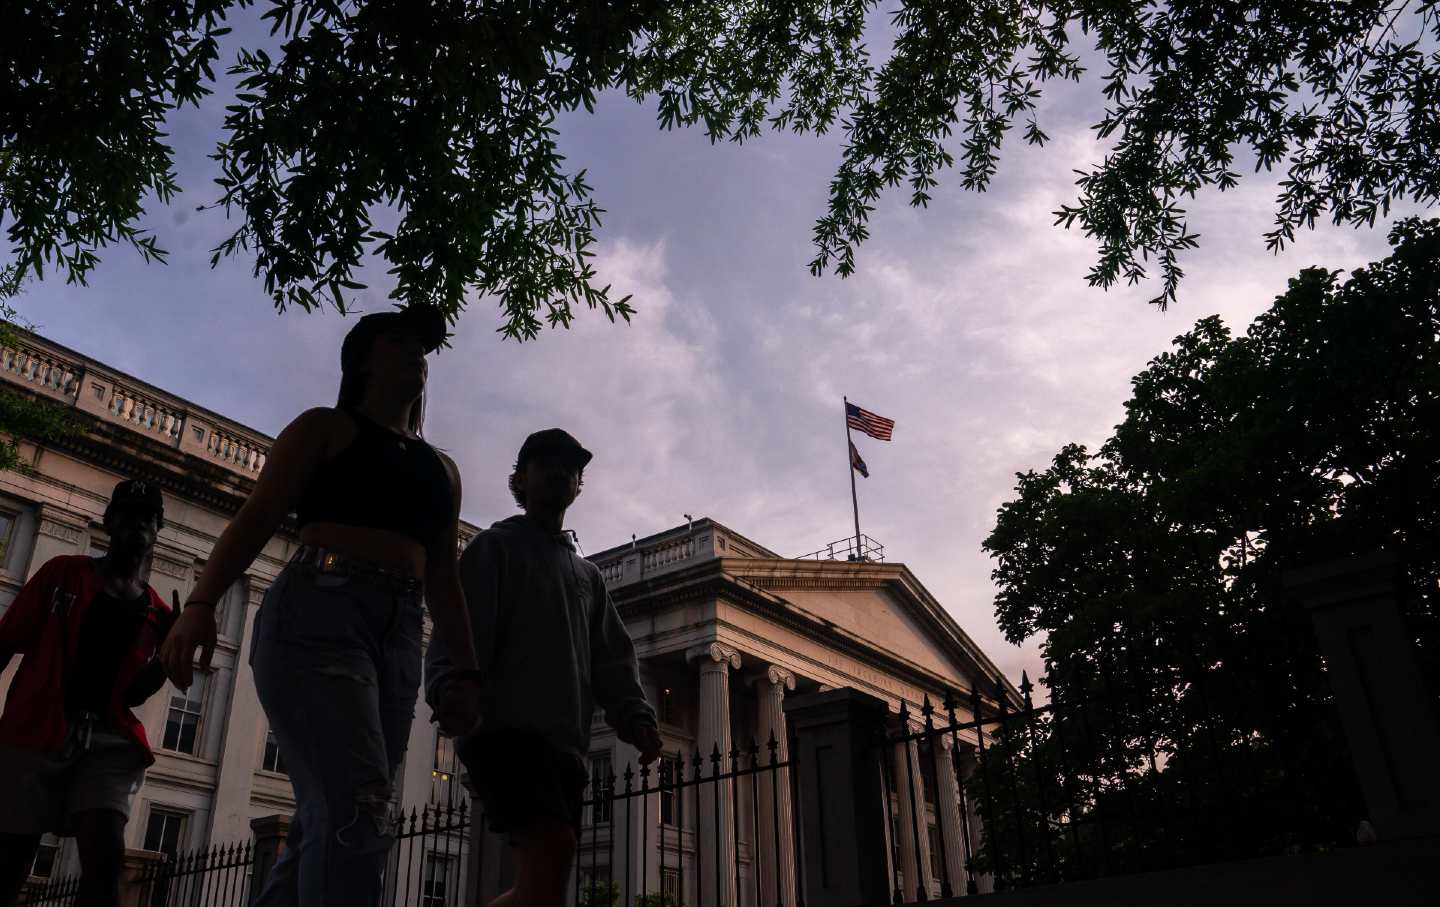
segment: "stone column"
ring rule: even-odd
[[[254,837],[254,859],[250,889],[250,897],[252,901],[264,890],[265,884],[279,856],[283,853],[291,826],[291,817],[283,814],[276,814],[253,819],[250,824]]]
[[[974,786],[972,782],[978,771],[979,765],[974,749],[968,744],[964,744],[958,760],[961,781],[964,785],[966,814],[969,830],[969,839],[971,843],[971,854],[978,853],[983,845],[984,826],[982,805],[977,797],[973,796]],[[976,893],[986,894],[994,892],[993,875],[989,873],[975,873]]]
[[[794,806],[800,821],[803,896],[807,907],[852,907],[857,904],[888,904],[890,899],[885,832],[884,799],[879,795],[882,781],[877,740],[883,732],[886,710],[885,702],[851,689],[789,697],[785,704],[786,717],[795,739],[797,801]]]
[[[158,852],[127,848],[124,855],[121,879],[120,907],[147,907],[152,904],[162,902],[163,898],[157,899],[153,890],[155,873],[167,858],[165,854]]]
[[[892,744],[892,761],[897,793],[897,813],[895,819],[898,835],[903,886],[902,893],[906,900],[923,900],[929,898],[931,880],[929,839],[924,806],[923,785],[916,742],[912,740]]]
[[[1440,810],[1440,777],[1434,769],[1440,761],[1440,729],[1414,643],[1414,636],[1401,610],[1396,581],[1398,566],[1394,554],[1374,552],[1288,573],[1285,586],[1309,610],[1350,751],[1374,831],[1382,841],[1433,835],[1435,811]]]
[[[225,734],[218,772],[211,839],[222,842],[243,840],[250,827],[250,802],[254,773],[259,768],[267,727],[254,684],[253,671],[249,663],[254,633],[254,621],[269,584],[266,580],[252,574],[246,577],[243,619],[240,623],[241,635],[232,676],[228,714],[210,716],[210,720],[223,722]],[[168,698],[168,685],[158,698]]]
[[[788,768],[773,772],[763,771],[752,778],[758,785],[758,825],[757,859],[753,863],[759,873],[761,907],[795,904],[795,867],[790,779]],[[795,676],[779,666],[770,666],[764,675],[755,678],[759,703],[757,725],[761,767],[768,765],[771,758],[769,740],[773,737],[777,744],[773,757],[780,763],[788,761],[789,755],[784,707],[785,692],[795,690]]]
[[[698,813],[700,822],[699,853],[701,866],[699,900],[700,907],[738,907],[735,877],[737,862],[734,832],[733,782],[728,780],[715,783],[703,782],[697,787]],[[698,662],[700,687],[697,744],[708,769],[701,777],[708,780],[714,772],[713,753],[717,748],[721,755],[720,768],[722,773],[729,770],[729,753],[732,746],[730,715],[729,672],[741,668],[741,658],[735,649],[717,642],[687,650],[687,659]]]
[[[961,808],[960,791],[953,751],[954,743],[951,734],[945,733],[933,738],[936,746],[937,805],[945,850],[943,879],[948,879],[951,895],[959,895],[966,891],[965,835],[967,831]]]

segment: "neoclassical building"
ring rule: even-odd
[[[101,518],[113,484],[125,477],[147,477],[163,488],[167,514],[150,569],[149,581],[168,602],[173,591],[184,601],[221,531],[246,497],[263,465],[273,438],[29,332],[17,332],[16,344],[0,350],[0,387],[53,401],[72,410],[82,430],[52,443],[21,442],[22,468],[0,473],[0,608],[6,607],[28,577],[54,555],[104,552],[106,541]],[[293,533],[285,528],[270,541],[243,579],[228,591],[217,610],[220,634],[211,669],[184,693],[168,685],[139,711],[158,757],[139,793],[126,835],[128,847],[177,852],[250,837],[252,819],[293,810],[292,790],[256,697],[248,661],[251,627],[262,598],[298,543]],[[397,800],[409,806],[452,796],[453,756],[427,720],[415,721]],[[36,867],[42,874],[74,871],[76,856],[57,842],[47,842]],[[0,693],[8,689],[14,663],[0,677]]]
[[[949,693],[1014,688],[904,564],[785,557],[710,519],[700,519],[594,554],[636,644],[644,683],[659,713],[667,758],[689,770],[692,755],[776,741],[784,759],[786,697],[851,686],[914,714],[926,698],[938,703]],[[106,541],[100,521],[111,487],[123,477],[150,477],[165,491],[166,517],[149,580],[165,599],[192,588],[214,542],[252,487],[272,438],[36,335],[20,332],[11,348],[0,348],[0,386],[68,406],[80,421],[80,432],[49,444],[21,439],[22,468],[0,474],[0,610],[47,559],[60,554],[103,552]],[[292,531],[283,528],[217,610],[222,632],[211,670],[185,693],[166,686],[140,713],[157,753],[127,828],[127,846],[170,853],[249,839],[253,820],[291,811],[293,802],[283,760],[266,728],[248,665],[250,633],[259,603],[297,544]],[[695,881],[723,876],[718,903],[736,907],[793,902],[794,866],[788,788],[741,779],[717,807],[709,796],[651,797],[627,810],[589,814],[582,840],[581,879],[630,880],[621,904],[641,891],[666,892],[685,905],[712,907],[718,895]],[[944,866],[958,878],[962,827],[976,818],[961,814],[952,774],[926,771],[932,757],[912,744],[897,746],[892,763],[912,769],[891,774],[893,810],[925,815],[922,823],[894,822],[901,875],[923,874],[935,892]],[[395,797],[402,808],[452,800],[463,793],[449,742],[439,735],[420,706]],[[425,907],[448,901],[470,882],[492,890],[506,882],[506,847],[489,834],[455,854],[426,856],[425,876],[447,880],[445,897],[425,899]],[[597,719],[590,761],[597,776],[621,775],[637,755]],[[37,861],[38,874],[62,874],[76,869],[74,850],[52,840]],[[13,665],[0,678],[0,695],[8,688]]]
[[[770,760],[766,744],[773,734],[785,759],[785,699],[800,694],[850,686],[887,702],[897,723],[903,702],[917,731],[921,705],[961,693],[957,719],[969,720],[969,691],[1004,689],[1014,704],[1019,698],[996,667],[906,566],[899,563],[785,557],[712,520],[700,519],[593,555],[636,644],[645,685],[658,708],[668,759],[684,757],[688,779],[692,755],[760,747],[762,765]],[[720,904],[753,905],[758,890],[761,904],[796,903],[785,891],[795,884],[788,789],[759,777],[756,791],[749,791],[750,778],[738,780],[738,796],[722,795],[717,824],[707,788],[678,809],[657,796],[634,822],[660,832],[628,831],[635,841],[645,840],[648,852],[631,858],[631,887],[620,903],[643,890],[676,896],[676,903],[712,906],[716,895],[694,880],[714,878],[713,855],[739,864],[739,873],[721,872]],[[948,859],[952,880],[961,878],[963,822],[978,830],[976,815],[962,816],[953,773],[931,771],[933,755],[913,743],[896,745],[890,756],[893,813],[910,816],[912,794],[923,818],[918,836],[913,822],[895,821],[901,877],[913,879],[918,871],[938,896],[942,859]],[[636,752],[597,724],[592,760],[629,765]],[[581,878],[593,872],[589,856],[611,853],[604,825],[582,835]],[[624,867],[606,867],[601,857],[601,878],[622,879]],[[698,836],[682,816],[699,814]],[[781,896],[770,860],[779,857]],[[719,824],[718,849],[705,832]],[[973,741],[973,735],[959,735],[962,747]]]

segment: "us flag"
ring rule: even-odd
[[[846,401],[846,420],[849,427],[876,439],[886,441],[891,441],[895,421],[880,416]]]

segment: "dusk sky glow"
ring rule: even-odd
[[[1098,161],[1103,152],[1088,128],[1100,115],[1097,79],[1051,87],[1038,118],[1053,142],[1034,150],[1012,135],[990,192],[967,193],[946,173],[928,211],[908,208],[903,190],[891,193],[875,214],[853,278],[809,277],[810,235],[839,155],[840,137],[770,135],[743,146],[712,146],[700,131],[660,132],[653,111],[616,94],[604,97],[595,114],[562,118],[562,144],[574,168],[584,168],[606,215],[595,267],[617,295],[633,294],[637,315],[628,327],[582,311],[575,326],[522,344],[499,339],[494,300],[472,299],[451,346],[432,360],[427,436],[455,457],[465,483],[464,518],[485,525],[515,512],[504,482],[521,441],[531,430],[559,425],[597,453],[569,521],[590,553],[685,522],[683,515],[708,516],[786,556],[809,552],[852,532],[841,395],[897,422],[893,443],[855,437],[872,477],[858,480],[862,529],[886,546],[887,560],[904,561],[1011,678],[1040,672],[1036,646],[1012,647],[994,626],[989,560],[979,548],[1019,471],[1043,467],[1067,441],[1098,445],[1122,416],[1131,377],[1198,319],[1219,312],[1237,333],[1305,266],[1351,268],[1384,256],[1387,222],[1371,230],[1322,227],[1276,258],[1260,237],[1270,225],[1275,175],[1249,175],[1234,192],[1205,194],[1188,207],[1202,247],[1186,256],[1179,303],[1164,313],[1147,305],[1156,285],[1093,290],[1083,280],[1097,250],[1082,234],[1052,226],[1052,211],[1075,198],[1073,169]],[[110,247],[84,289],[53,275],[28,285],[16,307],[45,336],[272,435],[305,407],[334,404],[341,338],[353,321],[333,312],[276,314],[244,255],[209,268],[209,251],[232,229],[220,211],[195,211],[217,195],[209,158],[227,98],[219,93],[171,122],[183,194],[170,205],[151,204],[146,222],[170,253],[169,265],[146,265],[129,249]],[[364,311],[389,307],[384,269],[372,268]]]

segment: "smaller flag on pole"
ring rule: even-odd
[[[867,466],[852,441],[849,446],[852,469],[856,470],[863,477],[868,478],[869,474]]]
[[[878,440],[891,441],[895,422],[868,411],[846,401],[846,417],[848,426]]]

